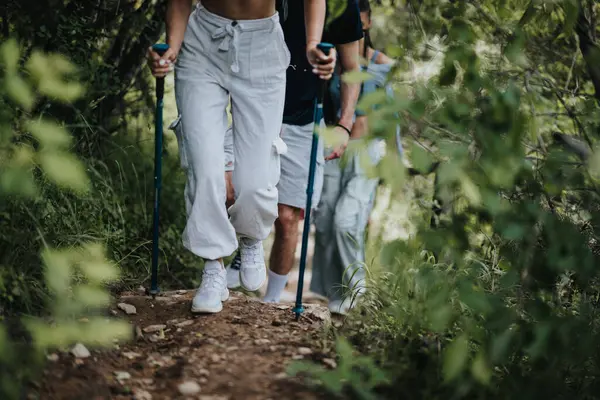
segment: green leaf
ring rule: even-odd
[[[65,129],[54,122],[42,119],[34,121],[30,120],[25,123],[25,128],[35,136],[42,145],[50,147],[67,147],[71,142],[71,136]]]
[[[361,97],[357,105],[357,109],[362,110],[371,110],[374,106],[379,105],[385,103],[388,98],[386,92],[381,89],[366,94]]]
[[[525,234],[525,227],[523,227],[523,225],[516,223],[510,223],[507,227],[502,230],[502,234],[506,239],[511,240],[518,240],[522,239],[524,234]]]
[[[83,86],[78,83],[70,82],[65,82],[53,79],[45,79],[39,83],[39,87],[38,88],[41,93],[56,100],[69,103],[81,97],[84,92]]]
[[[433,163],[433,159],[429,151],[428,151],[416,142],[412,141],[410,149],[410,159],[412,163],[413,167],[422,173],[427,173]]]
[[[46,175],[59,186],[79,192],[86,192],[89,187],[89,181],[85,171],[84,165],[76,158],[70,154],[62,152],[43,152],[39,154],[39,162]]]
[[[431,329],[435,332],[441,333],[447,328],[453,317],[453,308],[448,304],[442,306],[431,309],[428,316],[431,324]]]
[[[373,79],[373,75],[367,72],[361,71],[349,71],[351,72],[347,72],[342,75],[342,81],[349,84],[355,84],[364,82]]]
[[[454,339],[450,344],[449,344],[444,353],[443,368],[443,373],[445,381],[448,382],[455,379],[463,372],[469,357],[469,347],[468,338],[464,334]]]
[[[504,50],[504,54],[510,62],[520,66],[527,66],[527,59],[525,55],[525,35],[521,30],[517,30],[514,35],[509,41]]]
[[[470,177],[466,173],[462,173],[460,179],[460,181],[463,193],[468,200],[473,205],[477,206],[481,204],[481,195],[479,189]]]
[[[31,198],[37,194],[37,189],[33,175],[33,171],[29,169],[10,167],[11,168],[0,169],[0,195],[5,195],[9,194]]]
[[[69,287],[71,279],[71,264],[68,255],[63,251],[47,249],[42,252],[42,258],[46,267],[45,272],[46,282],[49,289],[58,295],[64,295]]]
[[[5,80],[5,88],[10,98],[26,110],[31,110],[35,102],[35,97],[30,87],[22,78],[17,75],[15,75]]]
[[[107,306],[110,302],[110,295],[104,290],[100,288],[87,285],[79,285],[73,289],[74,299],[78,306],[83,308],[88,307],[98,307]]]
[[[565,14],[564,28],[563,32],[564,32],[566,36],[570,36],[573,32],[573,30],[577,22],[578,16],[580,11],[579,6],[577,0],[563,0],[563,6]]]
[[[91,282],[96,283],[100,283],[112,281],[116,280],[119,276],[119,269],[115,265],[105,262],[91,261],[93,262],[82,262],[81,267],[85,275]]]
[[[328,0],[327,3],[328,16],[327,17],[326,25],[328,25],[333,21],[343,14],[348,4],[346,0]]]
[[[474,378],[482,384],[486,385],[490,382],[492,375],[492,371],[489,365],[487,358],[483,352],[479,352],[476,356],[471,366],[471,372]]]
[[[9,75],[16,73],[20,56],[20,50],[16,40],[14,39],[9,39],[4,42],[0,47],[0,54],[2,58],[2,61]]]
[[[514,335],[514,331],[510,328],[495,336],[492,340],[491,360],[496,363],[500,362],[508,357],[508,352]]]

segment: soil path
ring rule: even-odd
[[[335,365],[331,354],[323,353],[324,343],[323,327],[329,322],[329,312],[322,305],[310,304],[300,321],[296,322],[291,311],[291,306],[264,304],[256,299],[234,292],[220,314],[194,317],[188,310],[193,291],[178,291],[164,294],[154,300],[145,296],[127,295],[118,300],[136,308],[136,314],[127,316],[137,332],[135,341],[107,350],[92,350],[90,357],[78,358],[69,353],[53,354],[36,391],[41,399],[135,399],[139,400],[191,398],[207,400],[260,399],[318,399],[318,396],[285,376],[285,371],[290,362],[301,359],[309,359],[331,366]],[[126,314],[114,307],[113,313]]]

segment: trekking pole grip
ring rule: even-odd
[[[317,92],[317,97],[318,103],[322,103],[327,85],[327,81],[320,80],[318,94]],[[326,42],[322,42],[317,45],[317,48],[322,51],[325,55],[329,55],[331,51],[334,47],[334,45]]]
[[[164,78],[156,78],[156,95],[157,99],[162,100],[164,96]],[[166,52],[169,48],[169,45],[164,43],[160,43],[152,46],[153,51],[155,51],[158,55],[162,57]]]

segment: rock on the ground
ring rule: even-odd
[[[198,373],[201,376],[206,376],[206,377],[210,376],[210,372],[206,369],[203,368],[199,370]]]
[[[152,396],[148,391],[141,389],[135,389],[134,392],[134,400],[152,400]]]
[[[122,355],[126,358],[130,360],[141,357],[141,354],[134,352],[123,352]]]
[[[51,362],[56,362],[60,359],[59,358],[58,354],[54,353],[47,355],[47,360]]]
[[[313,352],[310,348],[304,347],[299,347],[298,350],[298,354],[303,355],[303,356],[312,354]]]
[[[115,377],[118,381],[122,381],[127,380],[131,378],[131,374],[129,372],[123,371],[115,371],[114,373]]]
[[[91,353],[89,351],[83,344],[79,343],[77,343],[71,350],[71,354],[72,354],[77,358],[85,358],[90,357]]]
[[[166,327],[166,325],[162,324],[154,324],[156,325],[151,325],[144,328],[143,327],[143,332],[146,333],[151,333],[158,332],[165,329]]]
[[[117,307],[128,315],[135,315],[137,312],[136,307],[130,304],[126,303],[119,303]]]
[[[201,395],[200,397],[199,395],[199,400],[228,400],[229,398],[229,397],[217,395]]]
[[[199,384],[194,381],[187,381],[178,385],[178,389],[181,394],[185,396],[191,396],[196,394],[200,392],[201,388],[200,388]]]
[[[331,322],[331,314],[328,308],[324,306],[317,304],[305,304],[304,307],[305,308],[304,315],[311,316],[327,324]]]
[[[337,368],[337,364],[335,360],[328,358],[326,358],[322,360],[322,363],[329,367],[333,369]]]
[[[262,338],[261,339],[257,339],[254,341],[255,345],[264,345],[269,344],[272,342],[268,339]]]
[[[191,325],[195,322],[192,320],[184,320],[184,321],[176,323],[175,326],[179,328],[180,328]]]

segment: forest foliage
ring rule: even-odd
[[[396,94],[391,101],[381,92],[366,97],[361,105],[381,104],[370,117],[372,134],[392,140],[399,114],[409,159],[415,169],[428,172],[436,162],[434,202],[428,189],[412,204],[415,232],[409,239],[382,243],[365,303],[338,333],[348,338],[337,343],[342,368],[327,374],[309,368],[316,382],[329,391],[364,398],[597,398],[600,389],[594,379],[600,372],[598,339],[600,286],[598,273],[600,156],[598,152],[600,81],[599,4],[592,0],[380,0],[375,10],[374,43],[397,61],[390,79]],[[152,81],[144,67],[144,51],[161,37],[165,2],[150,0],[124,1],[10,0],[0,5],[0,318],[0,365],[2,394],[13,396],[33,372],[31,360],[41,361],[44,349],[72,344],[76,339],[97,344],[128,335],[121,325],[107,322],[101,311],[109,299],[106,289],[117,290],[142,284],[148,279],[152,168],[149,136],[153,106]],[[165,157],[166,190],[161,225],[162,281],[171,286],[196,285],[198,261],[181,251],[180,231],[183,226],[183,179],[175,154]],[[407,177],[393,151],[378,169],[399,200],[429,180]],[[414,76],[416,67],[439,62],[439,67],[427,81]],[[145,120],[148,128],[136,129],[132,120]],[[60,324],[45,325],[49,315]],[[97,316],[82,325],[83,315]],[[355,350],[370,357],[354,357]]]

